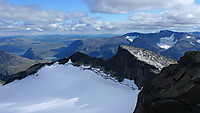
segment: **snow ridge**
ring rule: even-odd
[[[127,50],[139,60],[147,63],[150,65],[154,66],[160,70],[164,67],[171,65],[169,64],[173,64],[177,63],[177,62],[169,58],[165,57],[161,55],[148,50],[143,49],[131,46],[121,45],[120,47]]]

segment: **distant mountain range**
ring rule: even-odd
[[[114,37],[110,38],[94,39],[82,40],[78,40],[71,43],[68,47],[64,48],[63,49],[63,50],[54,56],[60,59],[71,56],[73,54],[79,51],[80,52],[84,53],[92,57],[100,58],[101,57],[105,59],[107,59],[115,55],[117,51],[119,45],[126,45],[130,44],[130,41],[122,37]]]
[[[116,36],[112,37],[114,35],[101,35],[97,36],[93,35],[77,35],[73,36],[73,35],[66,36],[58,35],[24,36],[0,37],[0,49],[14,54],[21,55],[26,58],[37,59],[48,59],[53,60],[60,59],[71,56],[73,54],[79,51],[92,57],[108,59],[115,55],[120,44],[121,45],[128,45],[137,47],[147,49],[171,58],[177,60],[187,51],[200,51],[200,32],[177,32],[166,30],[162,30],[154,33],[137,33],[139,32],[128,33],[120,36]],[[35,49],[29,49],[33,47]]]
[[[118,46],[121,45],[129,45],[150,50],[163,55],[177,60],[187,51],[199,51],[200,49],[200,33],[198,32],[190,32],[192,33],[184,32],[175,32],[167,30],[161,30],[161,31],[154,33],[146,33],[148,34],[135,32],[133,33],[128,33],[124,35],[110,38],[101,39],[81,40],[72,42],[68,47],[62,49],[64,50],[55,55],[58,59],[61,59],[65,57],[68,57],[74,53],[78,51],[82,52],[92,57],[102,58],[107,59],[115,55],[117,51]]]
[[[142,34],[144,33],[130,33],[123,35],[123,37],[128,39],[132,42],[131,43],[130,45],[142,48],[153,51],[157,53],[159,53],[165,56],[170,57],[177,60],[187,51],[199,51],[200,49],[200,37],[199,33],[195,32],[191,33],[183,32],[175,32],[167,30],[163,30],[155,33]]]

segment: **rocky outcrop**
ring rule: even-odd
[[[170,64],[176,63],[176,61],[150,51],[130,46],[125,46],[123,45],[118,48],[118,50],[117,54],[113,57],[107,60],[104,60],[100,58],[93,58],[86,55],[80,52],[76,53],[70,57],[59,61],[62,64],[66,63],[70,58],[74,65],[88,65],[95,68],[99,68],[106,73],[109,74],[117,79],[118,79],[119,82],[123,81],[123,79],[128,78],[126,79],[134,80],[136,85],[140,88],[142,87],[158,73],[159,73],[162,68],[167,66]]]
[[[134,112],[135,113],[200,113],[200,81],[200,52],[190,51],[192,52],[186,52],[184,56],[178,61],[178,64],[174,64],[169,66],[170,67],[163,68],[163,69],[160,74],[155,77],[148,84],[147,83],[139,94],[137,106]]]

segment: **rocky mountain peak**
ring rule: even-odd
[[[200,70],[200,52],[198,51],[189,51],[191,52],[186,52],[182,58],[178,61],[178,64],[174,64],[162,69],[161,73],[153,78],[150,83],[147,84],[140,93],[138,102],[137,107],[134,113],[199,113],[200,109],[199,105],[200,101],[199,94],[200,96]]]
[[[67,62],[70,58],[74,65],[88,65],[95,68],[99,68],[104,72],[111,75],[112,76],[117,78],[120,82],[124,80],[122,79],[127,79],[134,80],[136,85],[140,88],[144,86],[148,81],[158,73],[159,73],[161,68],[168,65],[177,63],[177,62],[171,59],[167,58],[163,56],[150,51],[130,46],[128,46],[120,45],[116,54],[116,55],[111,58],[107,60],[103,60],[102,58],[95,58],[89,57],[89,56],[82,53],[78,52],[74,54],[68,58],[58,61],[63,64]]]
[[[120,48],[128,50],[129,52],[139,60],[149,64],[150,65],[152,65],[159,69],[162,69],[164,67],[169,66],[169,64],[174,64],[178,63],[176,61],[169,58],[163,56],[154,52],[140,48],[131,46],[121,45]]]

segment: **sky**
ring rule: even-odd
[[[186,32],[195,31],[200,31],[200,0],[145,0],[80,0],[0,0],[0,35],[12,35],[35,34],[123,34],[129,32],[153,32],[161,30],[188,31]]]

